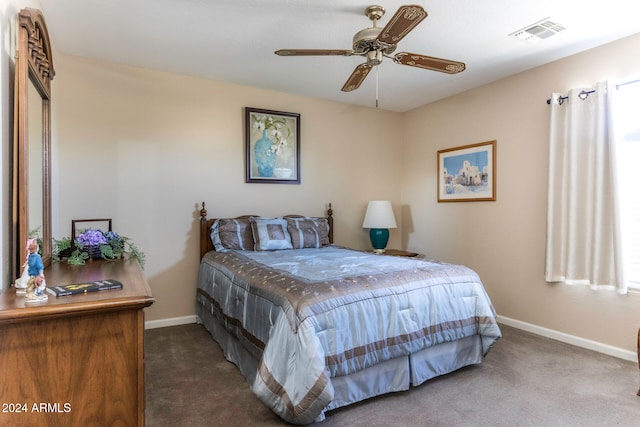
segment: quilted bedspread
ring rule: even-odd
[[[331,246],[317,249],[286,250],[265,252],[244,251],[210,252],[203,258],[199,272],[198,299],[209,308],[219,321],[251,351],[259,362],[252,391],[268,406],[287,421],[302,424],[313,422],[333,398],[332,378],[353,373],[387,360],[407,355],[438,344],[476,335],[480,335],[484,355],[500,336],[493,307],[477,274],[467,267],[425,260],[377,255]]]

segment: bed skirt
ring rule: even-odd
[[[408,390],[411,385],[417,386],[432,378],[452,372],[465,366],[481,363],[483,353],[480,335],[472,335],[457,341],[439,344],[410,355],[389,360],[379,364],[349,375],[330,378],[334,391],[334,398],[325,408],[315,421],[322,421],[325,417],[325,412],[383,394]],[[222,349],[226,359],[236,365],[249,385],[253,384],[258,367],[258,360],[246,349],[242,345],[238,339],[227,332],[214,316],[202,304],[197,304],[198,323],[202,323]]]

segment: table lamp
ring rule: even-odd
[[[395,228],[397,227],[391,203],[390,201],[369,201],[363,224],[363,228],[369,228],[371,242],[375,253],[383,254],[389,238],[389,228]]]

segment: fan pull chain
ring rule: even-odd
[[[378,108],[379,102],[379,97],[378,80],[378,66],[375,67],[376,73],[376,100],[375,104],[376,108]]]

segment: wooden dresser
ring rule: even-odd
[[[57,298],[50,294],[47,303],[25,305],[23,297],[16,296],[13,287],[0,294],[0,406],[0,425],[25,426],[43,425],[52,426],[107,426],[144,426],[144,309],[155,301],[137,261],[115,261],[93,260],[82,266],[72,266],[65,263],[55,263],[45,271],[47,286],[76,283],[106,279],[114,279],[123,283],[123,289],[106,291]]]

